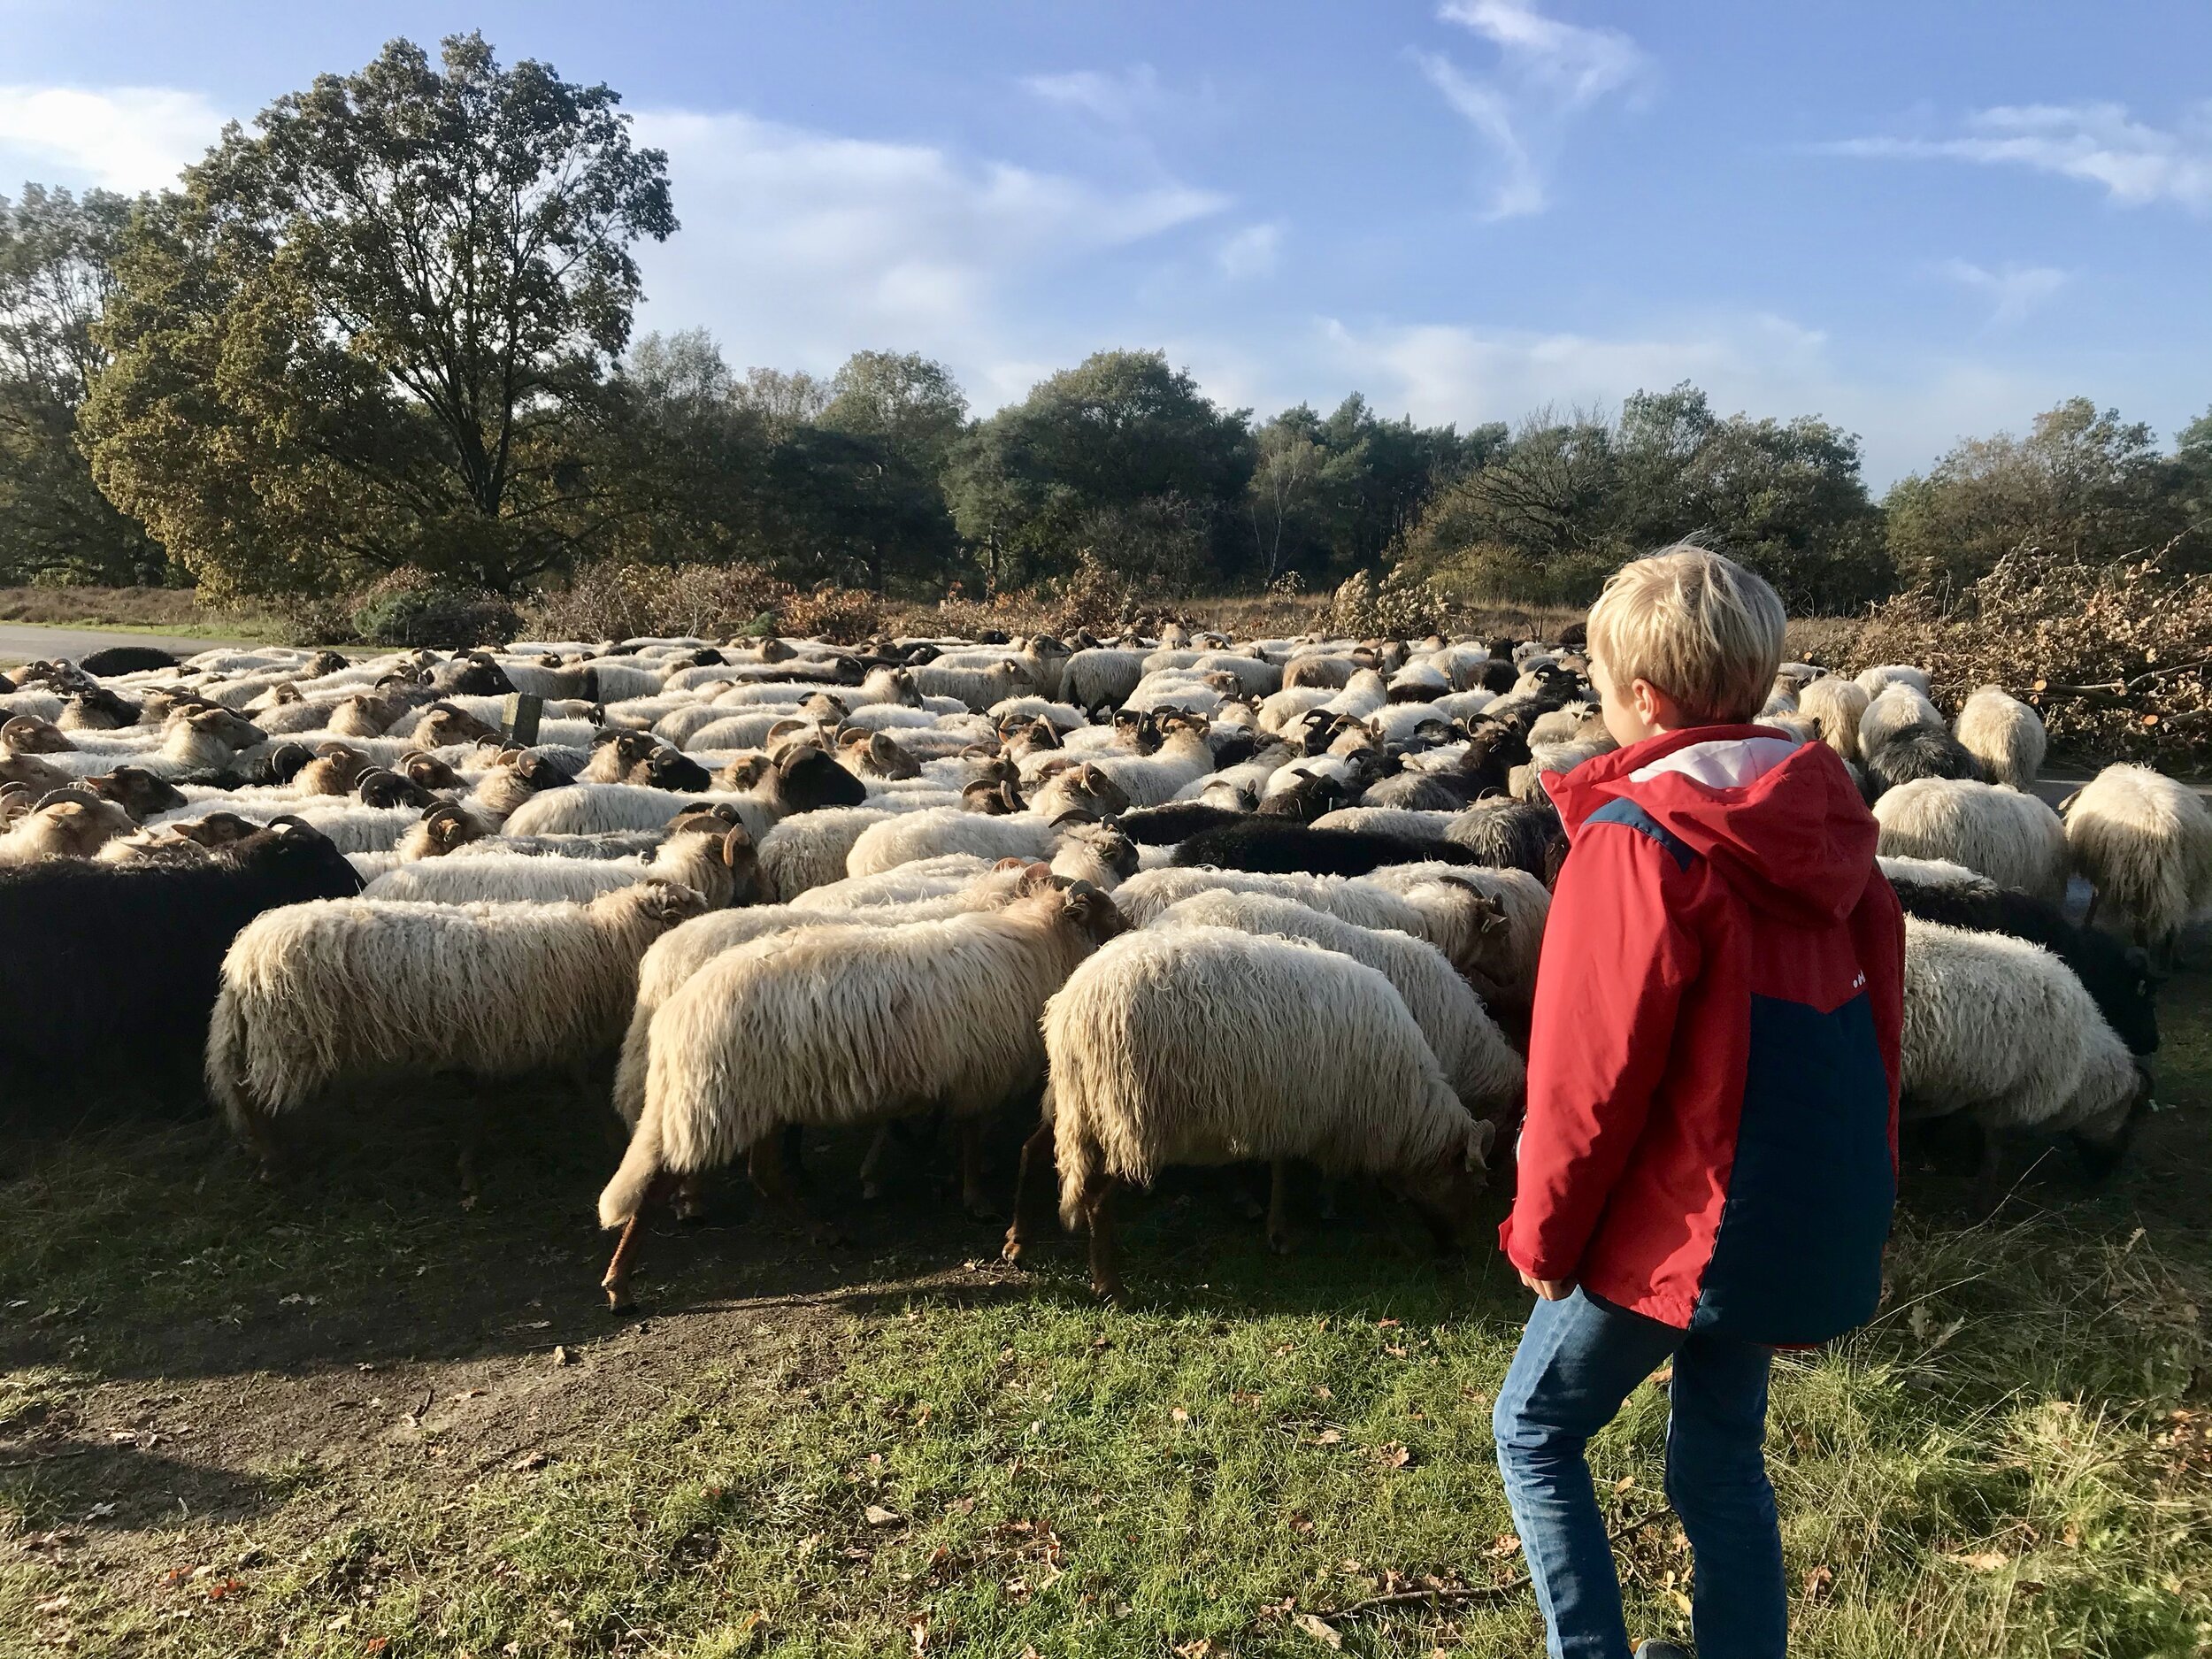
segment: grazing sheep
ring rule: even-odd
[[[764,839],[779,818],[764,801],[754,795],[726,793],[696,795],[626,784],[577,784],[534,794],[516,807],[505,821],[505,832],[512,834],[589,833],[661,827],[688,808],[726,803],[735,808],[756,843]]]
[[[1882,873],[1901,892],[1907,886],[1975,893],[1994,893],[2001,891],[1990,879],[1963,865],[1946,860],[1885,855],[1877,856],[1877,864]]]
[[[192,866],[52,860],[0,872],[0,943],[13,966],[0,977],[0,1065],[21,1072],[67,1075],[78,1066],[121,1058],[141,1070],[180,1069],[199,1056],[224,954],[241,926],[271,908],[357,894],[360,880],[328,840],[295,822],[248,833],[223,861]],[[42,959],[52,972],[22,971]]]
[[[1999,1133],[2071,1133],[2086,1163],[2099,1173],[2116,1162],[2147,1091],[2141,1071],[2073,972],[2042,947],[2001,933],[1971,932],[1908,917],[1906,929],[1902,1071],[1903,1112],[1912,1118],[1964,1113],[1991,1133],[1984,1174],[1984,1200],[1997,1200]]]
[[[1862,791],[1870,800],[1878,799],[1892,788],[1919,779],[1963,779],[1987,782],[1982,761],[1942,727],[1915,725],[1898,729],[1864,749]]]
[[[2067,876],[2067,832],[2055,812],[2036,797],[1997,786],[1965,780],[1924,779],[1903,784],[1882,795],[1871,808],[1880,827],[1878,850],[1886,855],[1945,860],[1971,868],[2002,887],[2026,892],[2057,904],[2063,902]]]
[[[21,865],[52,858],[89,858],[107,842],[132,833],[138,826],[124,808],[83,787],[68,787],[48,793],[32,810],[14,821],[0,837],[0,865]]]
[[[1868,755],[1897,733],[1916,726],[1939,731],[1946,729],[1942,717],[1924,694],[1907,685],[1898,683],[1873,698],[1861,715],[1857,739],[1862,756]]]
[[[988,858],[1019,857],[1028,860],[1048,859],[1065,837],[1087,833],[1090,826],[1079,819],[1055,826],[1035,813],[993,815],[958,809],[938,808],[901,814],[865,828],[853,844],[847,861],[847,874],[856,877],[877,875],[905,864],[959,852]]]
[[[1866,693],[1870,700],[1878,698],[1893,686],[1904,686],[1916,692],[1925,699],[1931,693],[1931,683],[1926,671],[1910,665],[1892,664],[1870,667],[1862,672],[1855,682]]]
[[[1214,890],[1178,902],[1149,925],[1154,927],[1213,926],[1309,941],[1373,967],[1391,981],[1417,1022],[1453,1089],[1471,1112],[1506,1126],[1518,1116],[1525,1083],[1525,1068],[1463,977],[1434,946],[1395,930],[1363,928],[1292,900],[1267,895]]]
[[[1906,915],[1968,931],[2001,933],[2050,949],[2079,979],[2108,1024],[2136,1056],[2153,1055],[2160,1046],[2155,1002],[2156,987],[2147,952],[2101,931],[2070,923],[2058,907],[2024,893],[2008,892],[1978,880],[1971,886],[1893,883]]]
[[[1517,869],[1542,880],[1554,842],[1563,834],[1558,813],[1548,799],[1540,803],[1500,800],[1479,801],[1452,819],[1444,831],[1446,840],[1469,849],[1478,864],[1501,869]]]
[[[599,895],[657,877],[698,892],[710,910],[749,902],[760,887],[755,849],[742,827],[702,815],[680,820],[651,857],[641,862],[505,855],[487,849],[474,856],[431,859],[402,864],[371,882],[362,895],[368,899],[460,904],[476,902],[588,902]]]
[[[1215,771],[1215,757],[1208,740],[1206,721],[1195,718],[1179,724],[1156,751],[1148,756],[1101,755],[1092,763],[1106,779],[1119,788],[1132,808],[1160,805],[1175,798],[1179,789]]]
[[[1051,1076],[1049,1134],[1056,1156],[1063,1224],[1088,1226],[1094,1290],[1119,1302],[1126,1298],[1115,1258],[1110,1202],[1122,1182],[1148,1187],[1163,1170],[1179,1164],[1307,1159],[1328,1172],[1391,1175],[1443,1242],[1455,1242],[1470,1228],[1494,1130],[1461,1104],[1400,995],[1378,970],[1313,943],[1210,927],[1186,926],[1135,933],[1108,946],[1075,972],[1045,1006],[1043,1025]],[[1004,1253],[1018,1261],[1031,1233],[1022,1195]],[[1216,1010],[1238,1009],[1240,1041],[1223,1042]]]
[[[2212,905],[2212,810],[2196,790],[2144,766],[2118,764],[2107,767],[2071,798],[2065,810],[2063,838],[2074,868],[2090,882],[2097,893],[2092,913],[2120,925],[2139,943],[2170,959],[2185,926]]]
[[[1001,908],[1016,897],[1027,866],[976,874],[959,888],[932,898],[837,911],[812,910],[784,903],[711,913],[686,923],[656,941],[640,964],[637,995],[615,1072],[613,1099],[615,1110],[626,1125],[634,1128],[643,1109],[652,1018],[663,1003],[706,962],[727,950],[761,938],[801,928],[846,926],[893,926]]]
[[[1119,708],[1132,695],[1144,675],[1145,653],[1140,650],[1096,648],[1076,651],[1065,661],[1062,693],[1068,702],[1085,709]]]
[[[1814,680],[1804,687],[1798,695],[1798,713],[1818,722],[1821,740],[1848,763],[1860,759],[1860,722],[1871,700],[1864,687],[1854,680],[1830,675]]]
[[[835,1125],[877,1122],[934,1104],[963,1126],[963,1196],[972,1211],[983,1210],[976,1127],[983,1115],[1039,1083],[1045,1060],[1037,1022],[1048,999],[1081,961],[1125,926],[1110,898],[1081,882],[1064,887],[1044,872],[1031,871],[1019,896],[1001,910],[896,926],[798,930],[721,953],[690,976],[655,1015],[644,1108],[622,1164],[599,1200],[601,1224],[624,1231],[604,1282],[611,1307],[625,1305],[638,1214],[662,1176],[700,1172],[749,1152],[754,1175],[772,1194],[782,1187],[778,1132],[785,1123]]]
[[[1472,851],[1442,838],[1417,839],[1372,831],[1317,827],[1278,816],[1253,814],[1220,827],[1194,834],[1176,847],[1172,861],[1177,865],[1332,876],[1363,876],[1385,864],[1427,862],[1475,863]]]
[[[349,899],[293,906],[262,916],[241,931],[227,955],[207,1042],[206,1082],[233,1129],[269,1167],[277,1157],[273,1125],[342,1076],[396,1071],[462,1072],[480,1080],[583,1065],[618,1041],[634,997],[637,961],[657,936],[704,910],[694,891],[654,879],[602,895],[588,903],[425,904]],[[464,1183],[474,1186],[468,1150],[464,1150]]]
[[[1954,727],[1956,740],[1979,760],[1991,781],[2025,790],[2035,782],[2047,750],[2047,734],[2041,719],[2033,709],[1993,685],[1978,687],[1963,704]]]

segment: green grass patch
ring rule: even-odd
[[[1366,1202],[1276,1258],[1215,1183],[1180,1180],[1129,1208],[1125,1257],[1137,1310],[1094,1306],[1072,1246],[1019,1276],[991,1263],[995,1240],[922,1189],[857,1222],[859,1247],[829,1260],[766,1225],[734,1194],[720,1225],[649,1240],[642,1321],[614,1323],[593,1305],[602,1249],[588,1206],[609,1159],[590,1123],[551,1095],[513,1099],[480,1208],[457,1205],[434,1111],[336,1112],[299,1186],[262,1187],[209,1125],[125,1123],[10,1141],[0,1248],[0,1650],[190,1655],[1314,1655],[1327,1651],[1301,1618],[1410,1585],[1510,1586],[1521,1564],[1491,1456],[1488,1417],[1525,1304],[1492,1255],[1438,1264],[1401,1216]],[[1793,1652],[1816,1655],[2185,1655],[2212,1651],[2212,1247],[2204,1202],[2212,1156],[2212,985],[2194,978],[2174,987],[2158,1117],[2116,1186],[2088,1197],[2056,1156],[1994,1224],[1965,1225],[1953,1183],[1916,1181],[1878,1324],[1831,1350],[1779,1362],[1769,1440],[1793,1580]],[[1347,1622],[1346,1654],[1525,1655],[1541,1647],[1531,1598],[1502,1594]],[[1661,1504],[1664,1395],[1647,1386],[1592,1449],[1604,1502],[1624,1523]],[[1663,1512],[1619,1544],[1635,1630],[1686,1635],[1686,1545]],[[812,1160],[826,1202],[849,1191],[853,1147]]]

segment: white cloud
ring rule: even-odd
[[[2101,186],[2113,200],[2130,206],[2169,202],[2199,211],[2212,211],[2212,105],[2199,105],[2177,129],[2162,129],[2131,119],[2123,104],[2094,103],[2062,105],[1999,106],[1970,114],[1961,133],[1947,137],[1875,136],[1844,140],[1824,147],[1831,153],[1864,157],[1950,159],[1980,165],[2020,166]]]
[[[2070,280],[2068,273],[2056,268],[2008,264],[1995,271],[1960,258],[1949,259],[1937,267],[1939,275],[1987,297],[1992,306],[1989,326],[2008,327],[2023,321],[2034,309],[2057,293]]]
[[[1616,30],[1583,27],[1545,16],[1520,0],[1446,0],[1437,16],[1481,35],[1498,50],[1497,76],[1478,81],[1441,54],[1415,52],[1417,65],[1454,111],[1469,122],[1497,157],[1500,170],[1486,217],[1503,219],[1541,212],[1548,201],[1539,157],[1557,148],[1572,119],[1610,95],[1640,97],[1655,78],[1655,65],[1629,36]]]
[[[1130,124],[1158,108],[1165,100],[1155,69],[1146,63],[1118,73],[1093,70],[1026,76],[1019,83],[1028,93],[1049,104],[1077,110],[1113,124]]]
[[[1506,67],[1526,83],[1548,89],[1569,107],[1583,107],[1612,91],[1632,88],[1647,79],[1654,69],[1650,60],[1628,35],[1614,30],[1578,26],[1544,16],[1517,0],[1448,0],[1438,13],[1442,19],[1460,24],[1491,40],[1500,50]]]
[[[1282,242],[1283,226],[1279,222],[1264,222],[1248,226],[1231,234],[1216,250],[1216,262],[1223,276],[1230,281],[1248,280],[1273,273]]]
[[[218,140],[225,117],[199,93],[159,88],[129,87],[92,90],[50,87],[0,86],[0,151],[19,168],[65,175],[49,181],[92,185],[131,194],[175,184],[178,173]]]
[[[1015,302],[1084,262],[1211,219],[1229,205],[1224,196],[1173,182],[1125,188],[960,156],[932,145],[847,138],[764,122],[742,114],[642,111],[635,120],[639,142],[665,148],[682,230],[668,242],[640,250],[650,301],[640,327],[711,326],[733,363],[831,367],[856,348],[880,344],[925,351],[954,365],[981,406],[1025,390],[1036,361],[1061,340],[1024,343]],[[1082,325],[1061,305],[1058,329]]]
[[[1968,357],[1912,357],[1892,364],[1854,356],[1847,371],[1823,332],[1770,313],[1687,317],[1667,327],[1616,335],[1528,331],[1455,324],[1351,324],[1325,317],[1282,365],[1227,361],[1218,372],[1244,401],[1269,410],[1304,397],[1318,403],[1358,387],[1385,415],[1408,413],[1423,423],[1511,421],[1541,406],[1614,408],[1637,389],[1662,390],[1686,379],[1704,389],[1716,410],[1783,419],[1812,413],[1864,437],[1865,477],[1877,493],[1906,472],[1923,468],[1963,436],[2020,425],[2070,392],[2059,378],[2002,370]]]

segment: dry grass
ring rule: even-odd
[[[248,640],[274,638],[278,624],[269,613],[257,610],[203,607],[193,589],[153,588],[0,588],[0,621],[40,626]]]

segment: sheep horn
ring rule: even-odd
[[[88,787],[74,785],[56,787],[40,797],[33,810],[42,810],[50,805],[74,803],[91,806],[102,805],[102,797]]]

